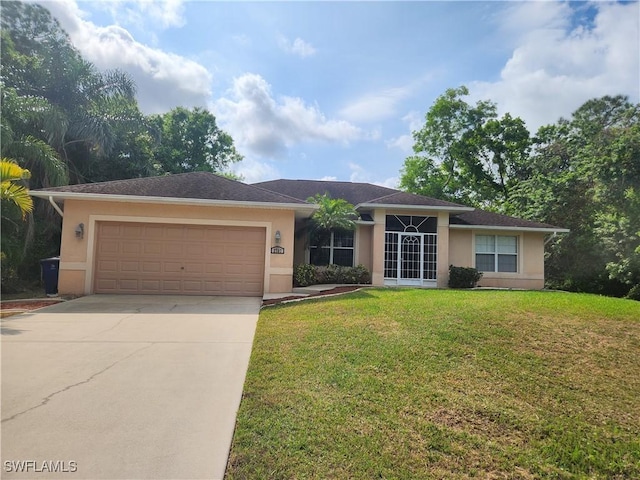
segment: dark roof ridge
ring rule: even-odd
[[[47,187],[30,190],[33,191],[50,191],[56,189],[60,189],[68,187],[73,187],[77,185],[88,185],[97,186],[105,184],[109,184],[113,185],[116,184],[129,183],[142,180],[147,181],[156,181],[170,177],[191,175],[198,174],[215,175],[216,177],[230,181],[235,181],[223,176],[212,172],[202,171],[196,171],[194,172],[172,173],[168,173],[161,175],[156,175],[145,177],[136,177],[124,179],[110,180],[98,182],[79,183],[77,184],[63,185],[52,187]]]

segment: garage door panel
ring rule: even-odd
[[[143,248],[141,243],[139,241],[135,242],[123,242],[122,245],[122,253],[126,255],[131,254],[138,255],[142,252]]]
[[[156,292],[160,290],[161,286],[161,282],[158,280],[145,279],[147,280],[141,280],[140,285],[141,291],[145,293]]]
[[[119,270],[122,272],[132,273],[131,272],[135,273],[140,271],[140,265],[138,261],[121,261],[119,266]]]
[[[128,292],[137,292],[139,288],[139,280],[131,278],[122,278],[118,280],[118,287],[122,290]]]
[[[187,228],[185,231],[185,239],[188,240],[196,240],[201,241],[205,239],[205,230],[201,228],[193,227],[191,228]]]
[[[104,238],[119,237],[121,229],[119,224],[104,224],[101,229],[101,236]]]
[[[225,241],[225,233],[224,229],[220,228],[215,228],[210,228],[205,231],[204,240],[208,242],[216,243]]]
[[[181,287],[181,281],[179,280],[163,280],[161,286],[161,290],[167,293],[180,293]]]
[[[183,253],[183,243],[171,242],[169,243],[165,243],[164,246],[164,254],[168,256],[178,256],[182,257]]]
[[[188,258],[196,258],[200,259],[204,257],[205,251],[205,245],[201,244],[196,244],[190,243],[184,245],[185,255]]]
[[[184,236],[185,228],[181,226],[168,226],[167,228],[166,226],[165,234],[166,238],[175,240],[177,239],[182,240]]]
[[[144,245],[143,252],[144,255],[158,256],[162,254],[162,243],[158,242],[152,242],[148,241],[143,244]]]
[[[160,261],[145,261],[142,263],[142,267],[141,271],[145,273],[158,273],[162,272],[162,265]]]
[[[113,241],[108,239],[103,239],[99,246],[98,253],[111,254],[117,254],[119,250],[119,244],[117,241]]]
[[[212,257],[214,258],[218,257],[220,258],[224,257],[225,252],[224,251],[224,243],[212,243],[214,244],[208,243],[210,244],[206,244],[205,251],[205,255],[210,258]]]
[[[262,245],[255,245],[257,246],[250,245],[245,248],[245,250],[244,254],[249,257],[262,259],[264,256],[264,246]]]
[[[126,238],[132,238],[137,239],[142,237],[143,230],[142,226],[133,224],[134,225],[122,225],[120,235]]]
[[[117,260],[100,260],[102,261],[98,261],[97,265],[99,270],[106,273],[114,272],[114,273],[118,271],[118,264]]]
[[[200,263],[185,263],[184,268],[184,272],[187,274],[203,274],[204,272],[204,268],[202,264]]]
[[[164,235],[164,228],[158,226],[148,225],[144,227],[144,238],[148,240],[161,240]]]
[[[221,262],[218,262],[214,263],[206,263],[205,266],[205,274],[219,274],[223,273],[223,263]]]
[[[95,292],[100,293],[118,293],[234,295],[262,295],[263,289],[265,242],[265,228],[188,225],[137,224],[100,222],[98,228],[96,255]]]
[[[165,273],[178,273],[182,272],[183,268],[182,263],[172,262],[163,262],[164,270]]]
[[[96,291],[112,291],[116,290],[117,286],[117,282],[116,279],[104,278],[102,278],[97,281],[96,287]]]

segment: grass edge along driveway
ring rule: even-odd
[[[640,302],[589,295],[553,292],[469,291],[371,288],[343,296],[272,307],[261,311],[227,471],[226,479],[275,478],[614,478],[640,478],[640,316]]]

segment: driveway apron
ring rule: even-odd
[[[147,479],[216,479],[223,478],[248,365],[260,306],[261,298],[222,297],[92,295],[25,314],[2,319],[1,369],[2,377],[1,416],[2,478]]]

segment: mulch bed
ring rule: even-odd
[[[28,301],[21,300],[5,301],[0,302],[0,310],[32,310],[60,303],[60,300],[56,300],[42,299],[44,300]]]
[[[262,305],[263,306],[273,305],[292,300],[296,300],[336,294],[350,292],[364,287],[355,285],[353,286],[344,286],[336,287],[332,289],[326,290],[316,293],[311,294],[304,296],[299,296],[295,295],[276,299],[263,300]]]

